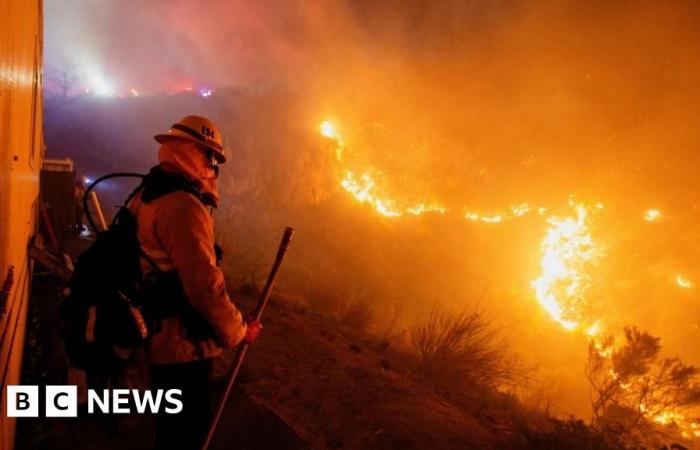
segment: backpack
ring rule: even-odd
[[[68,290],[60,306],[61,332],[67,357],[72,366],[87,371],[98,371],[108,374],[117,372],[126,367],[127,361],[122,350],[132,348],[143,343],[148,335],[148,328],[140,309],[143,303],[142,294],[140,259],[141,252],[137,237],[137,221],[126,205],[140,189],[140,184],[119,209],[107,230],[99,232],[87,206],[88,196],[95,186],[105,179],[126,176],[145,177],[139,174],[110,174],[95,181],[86,189],[83,199],[87,219],[96,234],[96,240],[78,258],[71,278],[68,283]]]
[[[79,369],[99,372],[108,375],[118,373],[128,365],[129,350],[145,343],[164,314],[153,299],[172,294],[181,298],[182,312],[188,304],[176,272],[162,272],[163,276],[153,275],[160,273],[155,264],[143,253],[138,240],[136,218],[127,205],[137,193],[146,203],[174,191],[183,190],[198,196],[196,189],[183,178],[166,174],[157,166],[146,175],[126,173],[118,173],[106,175],[96,180],[86,189],[83,200],[87,221],[96,234],[96,240],[78,258],[64,298],[60,305],[61,331],[66,354],[71,365]],[[102,181],[117,177],[137,177],[143,180],[121,206],[107,230],[98,231],[88,207],[88,198],[93,189]],[[145,278],[141,267],[142,257],[156,269]],[[170,306],[169,315],[179,314]]]

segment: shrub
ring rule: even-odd
[[[373,305],[364,291],[350,289],[337,282],[330,281],[314,283],[308,286],[304,296],[309,307],[315,312],[335,319],[349,328],[361,331],[366,331],[372,322],[374,315]]]
[[[490,386],[494,387],[506,385],[520,384],[528,377],[525,368],[510,351],[507,343],[484,315],[477,310],[458,313],[450,313],[435,307],[426,318],[415,323],[410,330],[410,343],[419,358],[419,364],[424,373],[434,380],[449,387],[464,383]]]
[[[585,424],[584,421],[573,419],[565,420],[551,419],[549,427],[545,430],[524,430],[524,436],[527,443],[527,447],[540,450],[558,450],[562,449],[575,450],[623,450],[626,448],[621,443],[599,432]]]
[[[365,296],[351,296],[345,298],[340,304],[340,309],[338,315],[339,321],[344,325],[350,328],[360,331],[365,331],[371,323],[374,315],[371,303]]]
[[[632,446],[658,446],[672,438],[683,441],[683,430],[690,437],[695,428],[697,410],[700,406],[700,368],[685,363],[677,358],[662,358],[660,354],[661,346],[659,338],[633,327],[624,328],[624,341],[616,342],[613,336],[590,342],[586,374],[592,390],[593,425],[601,431],[617,437]]]

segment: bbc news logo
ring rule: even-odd
[[[168,414],[179,414],[182,410],[182,391],[178,389],[165,390],[161,389],[140,391],[135,389],[105,389],[100,392],[89,388],[87,394],[87,413],[120,414],[129,414],[133,413],[142,414],[164,412]],[[78,391],[76,385],[46,385],[44,392],[45,417],[77,417],[78,411]],[[39,417],[40,403],[39,386],[29,385],[8,385],[6,391],[6,411],[7,417]]]

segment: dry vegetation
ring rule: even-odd
[[[507,343],[484,315],[474,310],[455,314],[435,308],[428,316],[413,323],[403,339],[396,309],[375,310],[366,328],[358,328],[353,321],[343,322],[344,301],[319,284],[308,292],[317,296],[307,301],[294,294],[278,292],[266,316],[266,336],[254,349],[244,377],[244,388],[256,399],[279,415],[315,448],[408,448],[536,450],[623,450],[610,437],[576,419],[560,420],[552,418],[544,408],[525,405],[515,394],[499,391],[497,387],[521,385],[532,375],[511,354]],[[377,322],[390,322],[384,327],[377,326]]]
[[[687,439],[691,438],[697,427],[692,424],[698,422],[697,414],[700,403],[700,371],[697,367],[686,364],[678,358],[664,358],[660,357],[661,345],[659,338],[633,327],[624,328],[624,342],[617,346],[612,335],[599,343],[591,341],[586,372],[592,391],[593,426],[605,434],[621,441],[630,447],[660,448],[666,441],[681,441],[688,445]]]
[[[528,376],[526,368],[509,349],[507,343],[482,312],[475,310],[450,313],[435,306],[425,319],[417,321],[410,329],[410,342],[413,349],[419,357],[421,370],[433,379],[447,386],[458,387],[463,384],[497,387],[520,385],[526,381]]]
[[[304,297],[309,308],[313,311],[338,321],[342,325],[357,331],[367,331],[376,322],[376,302],[372,302],[369,295],[366,291],[357,289],[350,289],[347,284],[339,281],[335,283],[331,281],[313,283],[306,288]]]
[[[379,368],[381,372],[389,371],[408,380],[420,383],[424,390],[443,399],[453,407],[479,420],[486,428],[499,435],[498,449],[572,449],[620,450],[626,448],[618,436],[605,433],[577,419],[558,419],[550,416],[549,401],[523,402],[519,396],[510,392],[530,392],[536,369],[526,366],[513,352],[503,332],[494,325],[487,315],[475,307],[457,312],[448,311],[436,305],[426,316],[407,321],[400,307],[396,304],[387,305],[385,300],[372,302],[365,292],[351,292],[338,287],[345,284],[329,276],[308,286],[301,297],[288,294],[277,298],[293,305],[296,312],[306,316],[313,316],[336,325],[340,333],[351,333],[361,341],[347,345],[352,352],[370,354],[375,351],[379,352]],[[401,414],[424,414],[422,411],[405,411]]]

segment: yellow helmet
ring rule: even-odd
[[[174,139],[185,140],[202,144],[213,151],[215,156],[219,163],[224,163],[226,159],[222,136],[217,126],[210,120],[204,117],[194,115],[190,115],[183,118],[177,123],[171,126],[166,134],[159,134],[153,137],[157,142],[162,143]]]

